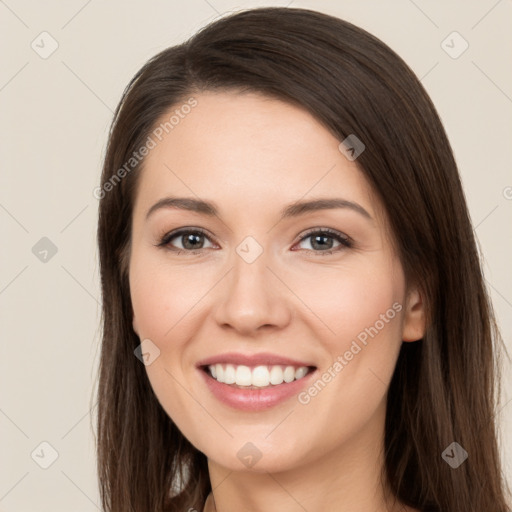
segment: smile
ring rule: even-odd
[[[309,385],[314,377],[318,373],[316,367],[300,366],[263,365],[252,367],[242,365],[222,364],[217,364],[199,367],[199,372],[206,385],[207,390],[221,403],[235,409],[250,412],[255,412],[267,410],[295,397]]]
[[[254,389],[265,388],[295,381],[303,378],[314,368],[304,366],[296,367],[292,366],[272,365],[260,365],[255,367],[251,367],[244,365],[222,364],[215,364],[206,367],[210,375],[218,382],[244,389]]]

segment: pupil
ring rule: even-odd
[[[200,245],[200,240],[203,235],[193,234],[189,234],[188,236],[184,236],[183,239],[185,240],[184,247],[186,248],[193,249]],[[331,238],[327,236],[316,235],[318,236],[313,237],[314,240],[313,245],[313,248],[317,243],[320,248],[331,248],[332,241],[330,245],[325,243],[325,239]],[[190,245],[187,247],[188,243]]]
[[[186,248],[196,249],[199,244],[194,244],[194,240],[197,242],[201,237],[203,235],[191,234],[187,236],[184,236],[185,242],[183,245]],[[191,246],[187,247],[187,243],[188,245],[190,242]]]
[[[318,240],[326,240],[324,239],[329,238],[331,237],[320,235],[318,235],[312,238],[314,238],[313,248],[315,243],[318,243]],[[331,248],[331,247],[324,243],[320,242],[319,244],[320,248]],[[332,246],[332,241],[331,244]]]

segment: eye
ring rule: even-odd
[[[315,228],[307,233],[301,238],[299,243],[311,239],[310,245],[313,249],[306,249],[306,250],[315,252],[322,256],[331,254],[353,246],[352,240],[347,236],[335,230],[327,228]],[[333,240],[337,241],[339,245],[333,249]],[[316,250],[318,248],[321,250]]]
[[[210,239],[206,232],[198,228],[193,229],[187,228],[181,228],[181,229],[164,234],[157,245],[159,247],[164,247],[178,254],[186,253],[193,254],[199,254],[204,248],[204,241]],[[338,231],[327,228],[314,228],[300,238],[299,244],[311,238],[310,245],[312,249],[305,248],[307,251],[316,253],[319,255],[328,255],[353,246],[352,240],[347,236]],[[181,246],[175,246],[175,238]],[[333,246],[336,241],[339,246]]]
[[[165,234],[160,240],[157,246],[162,247],[166,247],[170,250],[175,251],[179,254],[186,252],[193,254],[198,254],[203,248],[204,239],[209,240],[209,238],[203,230],[197,228],[195,229],[182,229]],[[171,243],[175,238],[182,247],[174,247]]]

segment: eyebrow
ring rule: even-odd
[[[373,219],[366,209],[357,203],[347,200],[339,198],[321,198],[319,199],[304,201],[299,201],[291,204],[282,209],[280,213],[280,218],[282,219],[299,216],[311,212],[329,209],[349,209],[358,213],[370,220]],[[156,202],[148,211],[146,215],[146,220],[157,210],[165,208],[185,210],[190,211],[209,216],[209,217],[218,216],[218,209],[214,203],[198,199],[182,197],[165,197]]]

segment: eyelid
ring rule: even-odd
[[[189,233],[198,233],[203,235],[212,243],[214,243],[212,239],[214,238],[210,233],[203,228],[195,227],[183,227],[167,232],[163,231],[165,232],[157,237],[159,241],[156,245],[159,247],[164,247],[168,245],[171,240],[181,235]],[[172,250],[187,252],[192,254],[195,252],[202,250],[203,249],[198,249],[197,251],[174,248]]]
[[[332,238],[336,239],[344,248],[349,248],[353,246],[354,242],[351,237],[337,230],[326,227],[317,226],[309,229],[299,235],[293,244],[294,245],[303,241],[314,234],[325,234]],[[203,228],[195,227],[184,227],[164,233],[157,238],[161,241],[154,245],[158,247],[164,247],[168,246],[171,240],[183,234],[192,233],[201,234],[205,236],[212,244],[216,245],[214,238],[208,231]],[[316,251],[308,249],[300,249],[311,253],[315,253],[319,255],[329,255],[340,251],[340,247],[323,251]],[[195,254],[202,252],[205,248],[201,248],[196,250],[188,250],[176,248],[169,248],[169,250],[178,254],[182,253]]]
[[[317,233],[323,233],[331,235],[342,239],[347,242],[352,244],[353,240],[349,236],[342,232],[332,228],[317,226],[319,227],[310,228],[304,232],[299,235],[296,242],[299,242],[311,235]]]
[[[295,245],[304,241],[315,234],[320,234],[336,240],[340,245],[337,247],[330,249],[321,251],[317,251],[310,249],[298,249],[314,255],[314,257],[321,256],[328,256],[343,252],[343,250],[349,249],[354,247],[354,242],[352,238],[342,232],[332,228],[316,226],[318,227],[311,228],[299,235],[298,240],[293,244]]]

